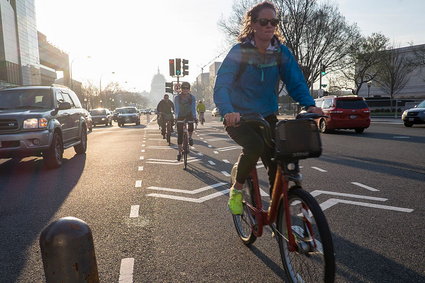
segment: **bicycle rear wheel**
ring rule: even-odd
[[[169,145],[171,145],[171,138],[170,140],[171,134],[171,121],[168,121],[166,127],[166,139]]]
[[[329,227],[324,214],[316,200],[307,192],[301,189],[290,189],[288,195],[288,200],[291,223],[291,232],[294,236],[297,244],[297,251],[289,251],[288,235],[286,225],[284,205],[280,203],[277,220],[278,241],[282,262],[288,278],[290,282],[334,282],[335,272],[335,261],[332,238]]]
[[[245,245],[250,245],[255,242],[257,238],[254,234],[253,230],[257,226],[256,222],[255,217],[252,212],[247,205],[249,203],[252,207],[256,205],[254,197],[254,188],[253,183],[251,178],[247,178],[244,185],[243,190],[243,211],[242,215],[232,215],[234,224],[237,232],[240,238]],[[231,175],[232,179],[236,178],[236,164],[232,169]],[[233,184],[235,180],[232,180]]]

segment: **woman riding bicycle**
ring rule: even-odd
[[[178,143],[178,150],[179,152],[177,156],[177,160],[180,161],[183,147],[182,145],[183,141],[183,123],[178,121],[191,121],[188,123],[189,143],[192,147],[193,143],[192,135],[194,127],[193,126],[193,122],[196,118],[196,100],[194,96],[190,92],[190,84],[187,82],[183,82],[181,85],[181,93],[175,97],[174,101],[175,111],[175,117],[177,121]]]
[[[265,1],[251,8],[246,14],[243,27],[238,37],[239,43],[232,47],[218,71],[214,91],[214,101],[225,121],[225,128],[230,137],[243,148],[239,157],[236,177],[236,181],[231,187],[228,204],[231,214],[242,214],[243,210],[241,190],[246,179],[260,156],[268,172],[270,185],[273,186],[276,169],[276,165],[271,162],[272,151],[265,146],[263,139],[256,130],[246,125],[239,126],[240,114],[259,113],[270,123],[273,137],[277,119],[276,115],[278,108],[278,93],[279,79],[282,80],[290,96],[309,112],[323,114],[321,108],[315,106],[315,102],[310,93],[302,72],[288,47],[282,44],[283,39],[278,28],[277,10],[272,3]]]

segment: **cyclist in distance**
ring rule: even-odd
[[[239,157],[238,161],[236,179],[230,190],[228,206],[232,214],[243,214],[242,195],[243,184],[260,157],[268,171],[270,186],[273,186],[276,169],[276,165],[271,162],[272,150],[265,147],[263,139],[256,130],[246,125],[238,125],[241,114],[258,113],[269,122],[274,137],[277,120],[279,79],[282,80],[290,96],[309,112],[323,114],[322,109],[315,106],[315,102],[310,93],[302,72],[291,51],[283,44],[284,40],[278,27],[279,19],[277,10],[272,3],[265,1],[251,8],[245,16],[243,26],[238,37],[239,43],[232,47],[223,62],[218,71],[214,89],[214,101],[224,119],[225,129],[231,138],[242,147],[242,152]]]
[[[194,129],[193,122],[196,118],[196,100],[194,96],[190,92],[190,84],[187,82],[183,82],[181,85],[181,93],[174,98],[175,112],[175,117],[177,121],[185,121],[183,120],[192,121],[188,125],[189,143],[192,147],[193,143],[192,134]],[[177,129],[178,137],[177,141],[178,145],[178,151],[177,160],[180,161],[182,152],[183,134],[183,123],[177,123]]]
[[[205,121],[204,116],[204,114],[206,109],[205,104],[201,101],[203,100],[199,100],[198,105],[197,103],[197,108],[196,108],[199,118],[199,120],[200,122],[202,126]]]
[[[174,106],[173,102],[169,99],[169,95],[165,94],[162,100],[158,103],[157,107],[158,117],[160,119],[159,123],[161,128],[161,133],[163,137],[163,139],[165,139],[166,129],[166,122],[172,120],[173,120],[172,110],[173,111],[174,110]]]

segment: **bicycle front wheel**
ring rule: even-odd
[[[335,272],[335,261],[332,238],[329,227],[324,214],[316,200],[307,192],[301,189],[290,189],[288,195],[288,201],[291,224],[290,231],[294,236],[297,247],[295,251],[289,251],[288,232],[285,216],[285,211],[283,203],[280,204],[278,213],[277,222],[278,242],[282,260],[287,276],[290,282],[334,282]]]
[[[183,140],[183,150],[184,166],[185,171],[187,168],[187,157],[189,148],[188,143],[188,138],[186,133],[184,133]]]
[[[254,234],[254,230],[257,225],[255,218],[251,210],[247,205],[248,203],[255,208],[256,205],[254,195],[254,188],[252,180],[249,178],[246,179],[243,189],[243,211],[242,215],[232,215],[234,224],[237,232],[240,238],[245,245],[250,245],[255,242],[256,238],[257,238]],[[232,176],[236,176],[236,164],[232,170]]]

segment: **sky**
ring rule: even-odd
[[[73,78],[86,83],[90,81],[98,87],[104,88],[111,81],[119,82],[125,89],[132,91],[150,91],[150,85],[153,77],[159,70],[169,81],[173,80],[168,74],[168,59],[180,58],[189,60],[189,75],[181,79],[193,82],[202,70],[207,73],[209,62],[222,60],[228,48],[223,33],[218,26],[219,20],[231,16],[233,0],[158,0],[154,1],[136,0],[36,0],[37,29],[46,35],[49,42],[68,53],[72,67]],[[380,32],[388,37],[395,46],[406,46],[410,44],[425,44],[425,18],[423,14],[425,10],[425,0],[328,0],[337,5],[349,24],[357,23],[363,35],[368,35],[374,32]]]

